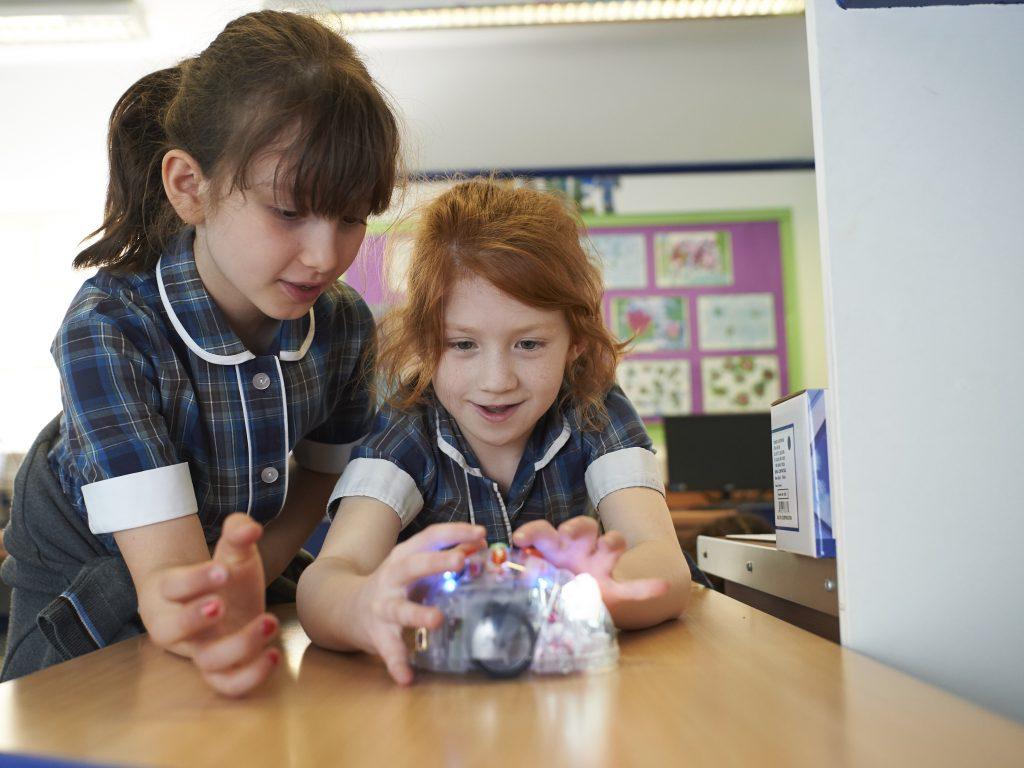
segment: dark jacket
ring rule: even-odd
[[[0,578],[13,589],[7,648],[0,680],[13,679],[139,634],[145,630],[138,615],[137,597],[132,577],[121,555],[110,553],[70,505],[46,458],[59,432],[60,416],[55,417],[39,434],[16,475],[10,521],[4,531],[4,544],[9,554],[0,569]],[[267,587],[266,598],[269,605],[295,602],[297,578],[313,558],[301,549],[285,570]]]
[[[0,576],[13,590],[7,649],[1,679],[12,679],[141,633],[142,625],[137,612],[137,598],[132,578],[121,555],[111,555],[70,505],[48,463],[47,454],[59,431],[60,415],[44,428],[30,449],[15,479],[10,521],[4,531],[4,544],[9,554],[0,570]]]

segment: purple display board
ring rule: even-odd
[[[686,224],[619,226],[590,226],[588,230],[595,251],[604,253],[606,290],[603,310],[609,326],[620,338],[637,337],[620,370],[620,381],[645,417],[689,413],[765,410],[773,399],[788,391],[786,329],[779,221],[719,222],[712,220],[695,224],[689,216]],[[674,403],[666,386],[672,375],[688,374],[688,381],[676,382],[674,386],[689,386],[689,396]],[[645,269],[630,271],[620,267],[623,259],[636,260],[641,241]],[[630,371],[644,371],[635,379],[630,386]],[[617,239],[625,245],[618,248],[608,246]],[[638,367],[643,361],[664,363]]]
[[[374,315],[379,317],[380,312],[385,309],[389,299],[384,270],[384,257],[387,240],[386,235],[368,234],[354,262],[344,276],[344,280],[358,291],[373,311]]]

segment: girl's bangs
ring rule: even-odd
[[[395,180],[395,157],[397,153],[397,132],[380,122],[379,116],[367,111],[352,99],[346,109],[336,106],[325,114],[315,115],[305,122],[304,136],[293,144],[281,161],[292,180],[293,200],[301,209],[326,218],[337,218],[347,215],[381,214],[389,207]]]
[[[386,108],[369,100],[366,94],[345,94],[341,99],[326,90],[318,96],[301,100],[293,110],[285,109],[264,119],[263,124],[252,131],[238,171],[239,177],[246,176],[246,166],[266,148],[273,147],[281,153],[275,176],[275,188],[280,191],[289,190],[289,204],[299,212],[330,219],[383,213],[389,207],[395,182],[398,147],[397,128]],[[281,136],[289,137],[282,144]]]

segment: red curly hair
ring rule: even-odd
[[[519,302],[538,309],[563,311],[580,354],[566,366],[561,398],[573,406],[584,428],[600,429],[605,419],[604,397],[614,382],[616,366],[626,345],[611,334],[602,320],[603,285],[599,269],[588,257],[580,242],[582,225],[574,211],[555,195],[490,179],[479,178],[457,184],[440,195],[419,214],[412,250],[405,301],[385,316],[378,331],[378,373],[389,403],[405,411],[423,402],[444,351],[444,317],[449,294],[456,281],[471,274],[484,279]]]

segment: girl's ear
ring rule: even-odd
[[[202,223],[205,217],[205,210],[201,196],[201,191],[206,181],[198,163],[190,154],[180,149],[172,149],[164,155],[162,163],[162,179],[165,192],[172,206],[180,218],[187,224],[194,225]]]

